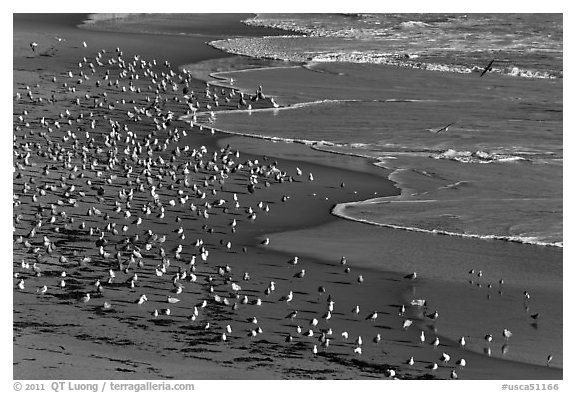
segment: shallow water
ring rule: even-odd
[[[261,85],[282,104],[293,105],[294,110],[217,115],[215,126],[256,134],[311,141],[328,141],[332,151],[377,157],[381,165],[396,170],[391,177],[404,188],[402,197],[338,208],[338,214],[376,223],[398,227],[476,237],[498,238],[537,244],[562,245],[562,188],[563,149],[562,127],[563,17],[557,14],[260,14],[244,22],[251,25],[275,27],[307,36],[230,39],[211,43],[216,47],[244,55],[308,62],[304,67],[230,73],[217,75],[234,79],[236,86],[248,90]],[[399,67],[387,67],[382,64],[444,72],[401,71]],[[494,58],[490,72],[481,79],[478,73]],[[450,129],[433,134],[450,123]]]
[[[382,166],[395,170],[391,178],[404,189],[403,196],[382,199],[375,203],[363,203],[339,209],[338,214],[382,224],[468,236],[495,237],[531,243],[562,245],[562,80],[534,80],[493,75],[481,79],[476,75],[431,72],[363,64],[338,63],[317,65],[311,68],[293,67],[219,73],[220,77],[233,78],[236,86],[247,91],[253,86],[262,85],[266,93],[290,108],[262,111],[216,112],[211,124],[216,127],[241,133],[307,141],[325,141],[319,148],[349,154],[359,154],[377,158]],[[447,130],[436,134],[431,132],[453,122]]]

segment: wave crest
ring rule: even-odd
[[[451,149],[445,151],[438,154],[433,154],[429,157],[436,159],[444,159],[456,161],[463,163],[482,163],[480,164],[499,162],[505,162],[526,161],[526,158],[509,154],[495,153],[480,151],[473,152],[467,151],[458,151]]]

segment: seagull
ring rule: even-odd
[[[457,122],[452,122],[438,129],[428,129],[426,130],[432,133],[437,134],[443,131],[447,131],[449,127],[455,124]],[[416,278],[415,276],[414,278]]]
[[[422,299],[414,299],[410,301],[410,304],[413,306],[422,307],[426,306],[426,300]]]
[[[444,353],[442,353],[442,355],[440,359],[442,362],[446,363],[450,360],[450,356],[448,354]]]
[[[283,296],[278,300],[283,301],[289,302],[292,301],[293,297],[293,293],[291,290],[288,295],[284,296]]]
[[[377,319],[378,315],[376,311],[374,312],[365,318],[366,320],[370,319],[373,322]]]
[[[412,325],[413,321],[409,319],[408,319],[404,321],[403,325],[403,329],[406,329]]]
[[[328,311],[333,312],[334,310],[334,306],[335,302],[331,300],[328,303]]]
[[[456,365],[457,365],[462,368],[466,366],[466,362],[465,359],[462,358],[457,361],[456,360]]]
[[[504,338],[507,340],[512,336],[512,332],[510,330],[506,329],[504,329],[502,335],[503,333]]]
[[[494,58],[493,60],[491,60],[489,64],[485,67],[480,76],[481,77],[488,72],[492,70],[492,65],[495,60]]]
[[[399,316],[403,316],[406,310],[405,305],[402,305],[399,312]]]
[[[546,363],[547,367],[549,367],[551,360],[552,362],[553,356],[554,355],[548,355]]]
[[[137,301],[137,304],[140,305],[147,301],[148,300],[145,294],[142,294]]]
[[[34,53],[35,49],[38,45],[36,42],[31,42],[30,45],[31,48]]]
[[[294,275],[295,278],[303,278],[305,275],[305,269],[302,269],[301,271],[295,274]]]

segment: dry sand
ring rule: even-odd
[[[107,65],[108,58],[118,58],[115,48],[122,45],[125,63],[133,61],[132,52],[146,46],[140,42],[129,48],[134,36],[119,44],[107,33],[66,30],[66,41],[54,42],[58,29],[40,33],[29,25],[14,23],[14,92],[22,96],[14,101],[14,218],[14,379],[155,379],[160,378],[189,379],[383,379],[393,369],[399,378],[449,378],[453,369],[461,379],[562,379],[562,370],[490,358],[460,348],[456,342],[442,339],[439,348],[431,346],[434,322],[423,316],[424,309],[407,305],[406,315],[399,316],[400,307],[419,280],[406,280],[403,275],[340,262],[340,252],[334,253],[328,244],[316,243],[317,256],[301,255],[296,266],[288,262],[299,254],[273,251],[260,243],[268,234],[306,229],[322,231],[322,225],[338,221],[329,213],[334,204],[398,192],[385,176],[357,170],[370,164],[364,158],[352,159],[348,169],[329,165],[332,158],[291,160],[286,146],[268,142],[265,156],[236,151],[232,144],[228,156],[236,169],[222,182],[209,177],[218,173],[202,167],[199,156],[190,157],[190,151],[206,146],[201,163],[206,164],[217,151],[216,166],[223,167],[221,148],[231,141],[175,119],[186,112],[181,83],[174,92],[169,80],[159,92],[163,100],[137,123],[127,119],[126,112],[151,105],[145,99],[156,94],[146,89],[153,84],[140,68],[138,79],[119,78],[119,67]],[[106,168],[109,149],[103,137],[111,132],[109,121],[119,121],[118,157],[123,160],[127,134],[124,124],[144,143],[146,135],[155,131],[160,146],[168,139],[166,151],[153,151],[150,183],[142,173],[143,166],[130,160]],[[166,215],[160,219],[160,205],[150,205],[152,212],[147,216],[141,208],[152,201],[151,184],[155,186]],[[202,108],[207,104],[203,83],[191,80],[189,84]],[[253,193],[248,192],[250,161],[262,169]],[[178,82],[177,76],[157,57],[156,84],[162,80],[161,72]],[[170,170],[189,160],[188,188],[180,166],[174,181]],[[117,193],[134,188],[130,208]],[[193,246],[199,238],[209,253],[207,260],[201,261],[201,246]],[[329,295],[335,304],[330,320],[325,318]],[[194,307],[206,300],[207,304],[193,322]],[[104,48],[103,67],[95,64],[95,55]],[[81,147],[87,147],[86,169],[82,169]],[[328,348],[318,338],[330,328]],[[310,338],[296,332],[297,326],[314,332]],[[196,281],[191,281],[191,260],[194,255]],[[193,191],[192,183],[207,194],[203,199]],[[444,351],[452,358],[445,364],[439,360]],[[407,318],[415,321],[409,329],[401,328]],[[221,338],[228,324],[232,328],[225,342]],[[221,106],[235,109],[237,98]],[[187,278],[173,280],[177,273],[187,271]],[[112,86],[102,79],[109,68]],[[379,314],[375,321],[365,320],[375,310]],[[129,179],[123,164],[134,166]],[[464,357],[468,364],[459,368],[455,362]],[[190,195],[185,204],[179,204],[178,196]],[[29,46],[31,40],[40,43],[33,53]],[[292,302],[279,300],[292,291]],[[275,161],[282,174],[269,170]],[[78,84],[80,70],[89,77]],[[168,123],[165,117],[170,109],[175,117]],[[237,194],[240,208],[234,208],[233,194]],[[420,345],[420,332],[425,330],[426,342]],[[227,200],[222,208],[214,205],[218,199]],[[299,310],[293,321],[286,316],[294,310]],[[256,214],[256,220],[248,219],[250,207]],[[275,282],[275,290],[266,295],[271,281]],[[167,296],[177,297],[180,302],[168,303]],[[149,301],[135,304],[143,293]],[[175,250],[180,243],[184,247],[178,258]],[[234,218],[238,224],[233,234],[230,224]],[[159,238],[148,238],[146,231],[151,230]],[[304,278],[294,277],[302,269],[306,269]],[[207,220],[197,212],[210,211]],[[253,105],[269,105],[269,101],[261,100]],[[428,369],[435,361],[440,367],[436,370]],[[237,283],[242,288],[235,291],[230,283]],[[99,254],[100,244],[109,256]],[[95,141],[85,140],[86,130]],[[94,108],[94,98],[104,105]],[[129,83],[142,92],[131,92]],[[34,235],[29,232],[41,220]],[[92,294],[89,301],[83,302],[86,293]],[[181,226],[185,240],[176,232]],[[23,278],[25,289],[16,286]],[[145,148],[138,158],[147,158]],[[412,355],[415,364],[405,364]],[[351,312],[359,304],[360,314]],[[139,278],[130,286],[134,273]],[[158,276],[163,263],[166,272]],[[252,337],[251,330],[263,330]],[[353,351],[361,346],[361,356]],[[159,130],[152,120],[159,119]],[[354,343],[361,336],[362,346]],[[173,154],[178,145],[182,153]],[[136,226],[137,216],[144,220]],[[181,294],[173,292],[182,285]],[[139,249],[142,258],[132,251]]]

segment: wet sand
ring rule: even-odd
[[[137,123],[125,116],[134,106],[145,108],[156,95],[146,87],[154,84],[139,71],[140,80],[120,78],[118,67],[96,66],[93,74],[87,64],[104,48],[103,60],[117,58],[116,47],[120,47],[127,63],[138,52],[146,62],[156,57],[155,73],[179,72],[175,67],[163,67],[164,56],[175,65],[194,62],[180,49],[184,41],[200,60],[223,55],[205,47],[203,36],[197,39],[105,33],[52,24],[14,23],[14,93],[22,94],[14,103],[14,164],[20,167],[13,173],[15,227],[13,253],[14,379],[114,379],[384,379],[394,370],[396,378],[449,378],[453,370],[462,379],[562,379],[562,368],[526,364],[493,358],[460,348],[455,337],[441,337],[438,349],[431,346],[435,322],[423,315],[434,310],[409,305],[407,301],[429,282],[424,276],[412,281],[403,277],[412,270],[382,269],[363,263],[356,249],[336,248],[362,224],[343,222],[329,213],[335,204],[399,192],[384,171],[377,172],[365,158],[346,158],[333,165],[334,155],[315,152],[310,155],[307,147],[266,142],[252,141],[254,148],[241,149],[237,158],[234,140],[176,120],[187,111],[181,88],[159,92],[163,100]],[[123,153],[128,135],[124,123],[142,141],[160,125],[155,137],[168,148],[154,151],[151,181],[142,174],[142,165]],[[110,133],[109,121],[120,121],[117,156],[127,160],[108,169],[104,136]],[[237,170],[220,182],[213,167],[203,167],[217,152],[214,162],[222,169],[225,155]],[[202,81],[189,81],[201,107],[208,103]],[[207,194],[204,198],[185,185],[181,165],[190,161],[189,181]],[[148,216],[143,209],[151,201],[151,185],[162,202],[164,217],[158,204]],[[382,236],[382,228],[361,226],[373,239]],[[117,193],[133,188],[130,206]],[[494,349],[504,344],[499,332],[494,332]],[[201,158],[190,156],[189,151],[207,147]],[[82,169],[81,146],[87,147],[86,169]],[[110,68],[110,81],[120,80],[117,87],[101,79]],[[248,191],[250,174],[256,175],[253,193]],[[415,321],[408,329],[401,328],[406,318]],[[439,356],[448,352],[452,359],[444,364]],[[202,247],[210,251],[206,261],[201,261]],[[171,176],[172,164],[179,169],[175,182]],[[312,329],[312,338],[296,332],[299,325],[304,333]],[[279,300],[291,291],[294,298],[289,302]],[[91,145],[84,136],[87,130],[95,138]],[[221,107],[235,108],[237,97]],[[90,77],[78,84],[80,70]],[[365,320],[375,310],[379,314],[375,321]],[[459,368],[455,362],[464,357],[468,364]],[[31,40],[40,44],[33,53],[29,46]],[[29,230],[41,219],[42,223],[32,235]],[[329,295],[335,307],[328,317]],[[190,195],[185,204],[177,202],[182,195]],[[423,345],[418,340],[423,330],[427,338]],[[122,165],[133,165],[130,177]],[[167,296],[177,297],[180,302],[168,303]],[[296,309],[299,313],[292,320],[286,316]],[[248,219],[250,207],[256,214],[255,220]],[[166,119],[169,110],[176,116],[168,123]],[[234,207],[233,194],[237,195],[240,208]],[[330,342],[318,341],[324,331]],[[406,304],[405,315],[399,315],[400,305]],[[276,289],[265,294],[272,280]],[[135,304],[143,293],[148,301]],[[440,366],[436,371],[427,368],[435,362]],[[222,339],[227,324],[232,332]],[[233,233],[230,224],[235,219],[238,225]],[[351,311],[357,304],[361,311],[356,315]],[[226,201],[222,207],[215,206],[220,198]],[[130,91],[130,82],[142,92]],[[347,266],[341,264],[341,256],[347,256]],[[299,255],[297,266],[288,262]],[[173,278],[186,271],[186,279]],[[294,277],[305,268],[305,277]],[[93,107],[95,98],[104,105]],[[200,311],[193,321],[195,305]],[[74,149],[74,136],[81,142]],[[262,100],[253,105],[271,105]],[[71,114],[58,118],[68,108]],[[198,214],[208,210],[208,219]],[[260,244],[268,236],[270,245]],[[414,365],[405,363],[413,355]],[[25,289],[17,288],[23,278]],[[25,96],[29,85],[32,97]],[[46,155],[38,155],[38,145]],[[144,220],[136,226],[136,216]],[[298,231],[308,231],[303,239]],[[360,335],[363,344],[354,343]],[[74,79],[66,76],[73,69]],[[158,237],[147,236],[147,229]],[[185,238],[176,232],[181,227]]]

